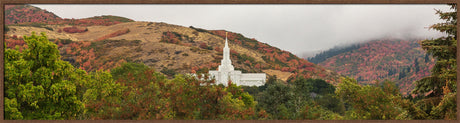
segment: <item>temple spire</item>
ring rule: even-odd
[[[231,61],[230,56],[230,49],[228,45],[227,33],[226,31],[226,36],[225,45],[223,49],[223,59],[221,61],[221,65],[219,65],[219,71],[233,71],[234,69],[234,68]]]
[[[225,43],[225,44],[224,48],[228,48],[227,35],[228,32],[226,32]]]
[[[230,53],[230,49],[228,43],[228,34],[226,31],[226,34],[224,46],[222,55],[223,55],[221,62],[222,63],[218,66],[218,70],[210,70],[209,73],[211,75],[211,79],[215,79],[216,80],[216,84],[223,84],[224,86],[228,86],[229,81],[230,81],[238,86],[240,85],[249,86],[261,86],[265,84],[266,78],[266,74],[264,73],[256,73],[244,74],[239,70],[235,70],[230,58],[231,58]],[[238,45],[234,45],[232,46],[236,46]]]

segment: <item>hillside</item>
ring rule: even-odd
[[[45,10],[42,10],[39,8],[28,5],[5,5],[5,24],[13,24],[32,23],[39,23],[46,22],[50,23],[58,21],[63,19],[52,13]]]
[[[43,28],[47,26],[44,25],[61,25],[84,26],[101,25],[105,26],[112,25],[125,22],[133,22],[133,20],[127,18],[115,16],[107,15],[93,17],[80,19],[70,19],[62,18],[46,10],[41,9],[30,5],[5,5],[5,25],[13,25],[22,26],[20,25],[29,26],[39,27]]]
[[[355,78],[360,84],[375,84],[376,80],[381,82],[387,79],[395,82],[399,87],[402,94],[406,94],[411,91],[414,87],[413,81],[417,80],[430,75],[430,71],[433,67],[435,62],[431,56],[425,53],[419,44],[419,41],[415,40],[406,41],[394,39],[381,39],[383,40],[370,41],[368,42],[330,50],[319,54],[310,60],[317,61],[319,65],[332,70],[337,71],[337,73]]]
[[[142,63],[151,67],[171,77],[175,74],[180,73],[184,74],[186,73],[205,72],[216,69],[222,58],[222,50],[225,38],[225,30],[208,30],[191,27],[186,27],[164,23],[150,22],[134,22],[129,19],[125,19],[121,17],[114,17],[102,16],[100,17],[86,18],[101,20],[101,24],[95,23],[90,24],[84,23],[76,23],[67,19],[63,19],[55,24],[43,24],[39,27],[24,23],[20,25],[8,25],[8,30],[6,33],[6,45],[10,48],[25,44],[22,42],[22,35],[30,35],[32,31],[39,32],[45,32],[49,39],[58,45],[63,60],[68,61],[77,67],[88,71],[101,70],[109,70],[119,65],[124,62],[133,62]],[[330,83],[336,84],[339,80],[340,75],[309,62],[296,56],[291,53],[246,37],[239,33],[229,32],[228,37],[232,61],[235,68],[244,72],[265,72],[271,76],[275,75],[279,78],[285,81],[299,76],[303,76],[309,78],[320,78],[325,80]]]

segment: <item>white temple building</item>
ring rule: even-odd
[[[222,84],[225,86],[229,86],[227,85],[229,81],[230,79],[234,84],[238,85],[247,86],[261,86],[265,84],[266,82],[266,74],[264,73],[242,73],[242,72],[238,70],[234,70],[230,57],[230,49],[228,45],[227,39],[227,35],[226,37],[225,41],[225,45],[223,49],[223,60],[222,58],[221,63],[218,67],[218,70],[210,70],[209,73],[210,77],[216,79],[216,84]]]

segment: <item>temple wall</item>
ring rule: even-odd
[[[266,74],[264,73],[245,73],[243,74],[242,74],[239,85],[252,86],[261,86],[265,84],[266,78]]]

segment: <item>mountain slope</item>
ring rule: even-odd
[[[407,41],[394,39],[381,39],[383,40],[372,41],[324,52],[316,57],[311,59],[315,59],[320,62],[317,64],[320,65],[344,75],[352,77],[358,80],[359,83],[364,84],[375,84],[376,80],[381,82],[387,79],[396,82],[399,87],[402,94],[406,94],[414,88],[413,81],[417,80],[430,75],[430,71],[433,67],[435,61],[430,55],[426,54],[420,46],[418,40],[411,40]],[[340,51],[342,52],[335,52]]]
[[[40,9],[40,8],[29,5],[5,5],[5,25],[26,25],[38,27],[42,27],[42,24],[57,25],[57,24],[61,25],[64,24],[76,26],[82,26],[101,25],[105,26],[112,25],[125,22],[135,22],[132,20],[127,18],[115,16],[107,15],[93,17],[80,19],[68,19],[62,18],[48,11]]]
[[[42,9],[33,6],[27,5],[5,5],[5,24],[12,24],[31,23],[50,22],[55,22],[62,19],[53,13],[49,12],[45,10],[40,10]]]
[[[82,24],[68,23],[68,20],[64,19],[58,24],[44,24],[39,27],[25,24],[21,25],[8,25],[9,30],[6,33],[6,41],[7,47],[11,48],[21,44],[21,35],[30,35],[31,31],[40,32],[45,32],[50,40],[56,43],[61,51],[62,59],[70,62],[75,66],[90,71],[102,69],[109,70],[119,65],[124,62],[134,62],[143,63],[161,72],[171,76],[177,73],[184,73],[206,72],[209,70],[215,70],[220,63],[225,37],[225,30],[208,30],[191,27],[186,27],[164,23],[148,22],[134,22],[121,18],[114,18],[120,23],[114,24]],[[231,59],[235,68],[244,72],[265,72],[269,75],[276,76],[285,81],[299,76],[303,76],[309,78],[321,78],[331,83],[336,84],[339,80],[340,75],[336,73],[316,65],[298,57],[288,52],[250,38],[245,37],[241,34],[229,32],[228,38],[231,51]],[[105,20],[104,23],[109,23],[106,17],[94,17],[100,19]]]

